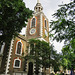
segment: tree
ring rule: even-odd
[[[75,39],[71,41],[70,40],[70,44],[65,45],[62,50],[62,65],[64,68],[64,69],[68,68],[66,69],[73,69],[71,68],[75,69]]]
[[[50,62],[51,64],[54,69],[54,71],[55,73],[60,70],[60,63],[61,59],[60,54],[58,54],[56,50],[55,50],[53,45],[49,46],[51,47],[51,51],[50,58]]]
[[[52,28],[50,32],[54,31],[54,35],[53,39],[57,39],[55,40],[62,42],[60,41],[65,40],[66,44],[65,43],[63,50],[62,48],[62,52],[63,56],[62,55],[63,59],[62,57],[62,63],[64,68],[71,68],[72,67],[71,64],[73,64],[75,60],[75,54],[74,56],[75,52],[75,46],[74,48],[75,41],[74,43],[75,37],[75,11],[74,13],[75,9],[75,0],[71,0],[71,2],[67,4],[61,5],[60,6],[60,7],[57,11],[57,12],[53,14],[53,15],[55,19],[56,20],[52,20],[51,24],[51,28]]]
[[[51,26],[51,32],[54,31],[54,39],[56,39],[58,41],[63,41],[61,40],[69,41],[73,39],[75,39],[75,11],[74,13],[75,9],[75,0],[72,0],[70,3],[62,5],[60,5],[60,7],[57,11],[57,12],[53,14],[53,16],[56,20],[53,21],[52,19]]]
[[[34,60],[36,65],[35,69],[35,73],[38,75],[39,71],[39,69],[43,67],[45,70],[48,66],[49,69],[50,63],[50,47],[48,42],[47,44],[47,42],[34,39],[30,39],[29,41],[30,47],[30,53],[24,58],[28,60],[34,59],[32,60]],[[42,65],[42,66],[41,67],[41,65]],[[45,72],[45,71],[44,70],[44,72]]]
[[[3,42],[10,42],[11,38],[12,40],[13,34],[15,36],[16,35],[20,32],[22,28],[26,26],[26,22],[28,21],[28,17],[29,19],[32,14],[32,11],[28,9],[30,8],[26,8],[25,3],[24,4],[23,0],[0,0],[0,43]]]
[[[39,71],[38,71],[42,66],[44,70],[44,74],[45,74],[46,68],[50,68],[50,66],[54,67],[54,71],[56,72],[59,71],[60,61],[59,63],[60,59],[60,55],[58,54],[57,53],[54,49],[53,45],[49,45],[49,43],[47,43],[47,42],[34,39],[30,39],[29,42],[30,46],[29,44],[30,48],[30,54],[29,52],[27,56],[25,56],[26,61],[27,60],[29,60],[33,59],[34,60],[36,65],[35,69],[35,73],[38,75]]]

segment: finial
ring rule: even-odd
[[[39,2],[41,1],[37,0],[37,3],[41,3]]]

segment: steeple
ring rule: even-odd
[[[34,8],[35,12],[41,12],[43,10],[43,6],[42,8],[41,4],[39,0],[37,0],[37,3],[35,7]]]

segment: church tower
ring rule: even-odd
[[[34,6],[34,10],[33,17],[28,20],[28,22],[26,32],[26,36],[27,40],[34,38],[34,39],[45,40],[43,41],[49,42],[49,22],[47,18],[44,14],[43,12],[43,8],[40,2],[38,1],[40,0],[37,0],[37,3],[35,7]]]

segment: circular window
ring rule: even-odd
[[[35,27],[34,29],[33,27],[30,31],[30,33],[31,35],[35,33],[36,31]]]

